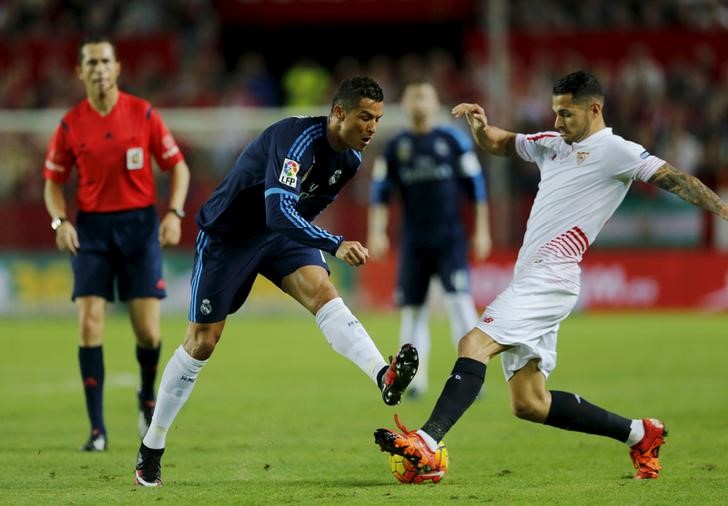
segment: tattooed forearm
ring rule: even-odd
[[[693,176],[680,171],[666,163],[651,177],[650,182],[661,188],[674,194],[687,202],[712,212],[728,220],[728,204],[722,201],[718,195],[702,183],[700,180]]]

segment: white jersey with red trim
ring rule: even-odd
[[[543,132],[531,135],[516,134],[516,151],[522,159],[537,163],[541,173],[539,188],[530,213],[524,238],[515,267],[515,274],[538,271],[539,277],[579,284],[579,263],[584,253],[624,198],[633,180],[647,181],[666,162],[650,154],[640,145],[613,134],[611,128],[604,128],[580,142],[571,144],[566,143],[558,132]]]

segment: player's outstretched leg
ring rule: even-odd
[[[645,435],[640,442],[631,447],[630,456],[637,471],[634,479],[658,479],[661,468],[659,461],[659,452],[660,448],[665,442],[665,438],[668,433],[664,425],[660,420],[654,419],[643,419],[642,422],[644,426]]]
[[[417,373],[419,362],[418,352],[412,344],[404,344],[400,349],[396,356],[389,359],[390,363],[382,377],[382,397],[386,405],[398,405],[405,390]]]
[[[400,434],[392,430],[384,428],[377,429],[374,433],[375,442],[383,452],[387,452],[393,455],[399,455],[408,460],[415,466],[426,472],[435,467],[435,451],[432,450],[422,436],[416,431],[409,431],[399,420],[397,415],[395,415],[395,421],[402,434]]]
[[[137,458],[135,477],[135,484],[147,487],[156,487],[162,485],[161,474],[161,458],[164,452],[164,448],[158,449],[150,449],[141,443],[138,453]]]

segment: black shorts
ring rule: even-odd
[[[159,221],[155,206],[127,211],[104,213],[93,213],[79,212],[76,224],[79,241],[79,249],[77,254],[71,257],[74,276],[74,285],[72,298],[94,295],[103,297],[112,303],[115,299],[115,283],[120,301],[144,297],[165,298],[165,284],[162,274],[162,255],[158,237]]]
[[[470,288],[468,259],[467,252],[467,239],[460,240],[446,240],[434,245],[422,245],[406,240],[401,240],[398,264],[398,280],[395,298],[396,303],[401,306],[410,305],[423,305],[426,299],[430,281],[433,276],[438,276],[446,293],[469,292]]]
[[[258,274],[262,275],[280,287],[284,277],[306,265],[318,265],[330,272],[323,254],[320,250],[295,242],[277,233],[269,232],[258,236],[243,244],[230,244],[201,231],[196,239],[196,250],[191,282],[191,296],[188,320],[199,323],[211,323],[221,321],[239,309],[247,298]]]

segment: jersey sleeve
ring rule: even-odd
[[[184,158],[174,138],[159,114],[150,106],[146,113],[147,120],[150,121],[150,151],[161,170],[165,171],[171,169]]]
[[[314,139],[325,134],[323,123],[312,126],[308,131],[290,133],[283,129],[281,133],[271,132],[272,140],[267,159],[265,186],[266,223],[269,228],[299,243],[334,254],[343,241],[343,236],[334,235],[326,230],[311,223],[302,217],[296,209],[304,176],[302,169],[304,161],[309,164],[313,161],[310,149]]]
[[[613,139],[606,149],[611,162],[609,166],[613,173],[614,177],[621,179],[637,180],[647,182],[661,166],[667,163],[662,159],[650,154],[644,147],[637,143],[625,140],[617,137]]]
[[[450,128],[449,131],[454,139],[458,155],[457,166],[458,174],[462,185],[466,193],[471,200],[475,202],[485,202],[487,199],[487,191],[483,168],[475,152],[475,148],[472,139],[456,128]]]
[[[541,162],[547,154],[553,152],[552,146],[560,137],[560,133],[551,131],[549,132],[542,132],[527,135],[523,134],[516,134],[515,148],[519,157],[526,161],[536,163],[540,165]]]
[[[372,170],[372,178],[370,186],[370,204],[375,205],[387,204],[390,199],[393,187],[393,183],[390,172],[392,165],[385,154],[377,157],[374,162]]]
[[[75,157],[71,149],[68,137],[69,133],[67,124],[61,120],[50,140],[45,160],[43,175],[45,179],[63,184],[69,179],[72,169],[75,164]]]

